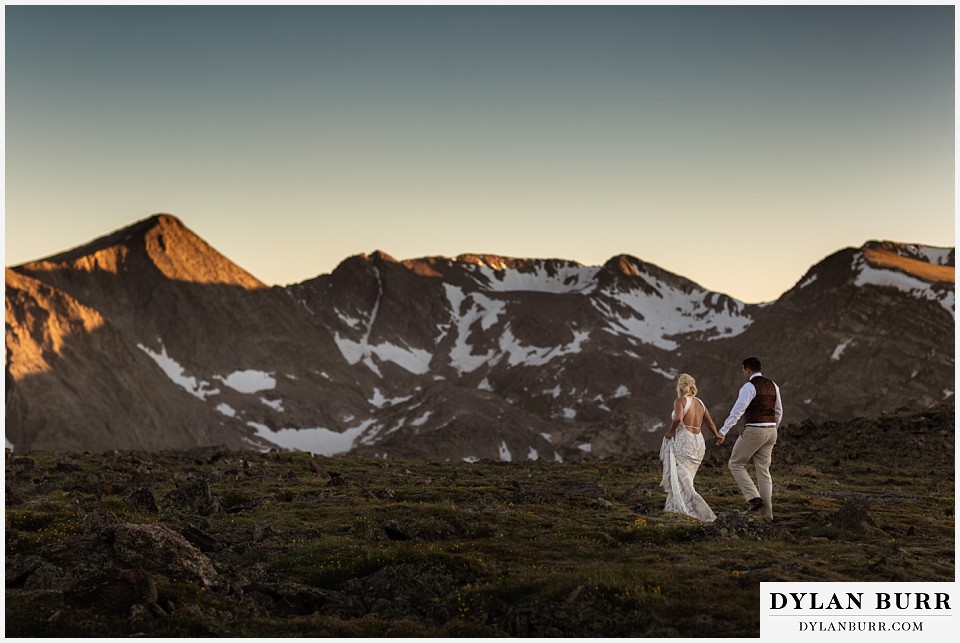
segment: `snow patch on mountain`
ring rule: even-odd
[[[950,257],[955,251],[951,248],[924,246],[917,247],[917,253],[927,261],[934,265],[950,265]]]
[[[385,427],[385,425],[381,423],[377,425],[376,420],[371,420],[370,426],[369,430],[357,438],[354,444],[372,445],[376,443],[379,434]]]
[[[854,340],[849,339],[837,346],[831,356],[831,361],[838,361],[847,347]]]
[[[482,330],[488,330],[495,325],[500,316],[504,311],[507,304],[503,301],[497,300],[478,293],[465,294],[461,288],[448,284],[444,284],[445,289],[452,312],[452,319],[461,329],[466,319],[470,321],[466,325],[467,329],[480,318]],[[467,312],[461,315],[460,311],[465,300],[474,303]]]
[[[935,265],[946,266],[951,265],[950,259],[954,251],[954,248],[944,247],[928,246],[913,244],[888,243],[883,245],[886,249],[904,257],[916,259]]]
[[[501,351],[508,356],[508,366],[516,366],[522,364],[528,366],[541,366],[558,357],[568,354],[581,352],[583,343],[589,339],[589,332],[574,331],[574,340],[566,346],[540,347],[523,345],[515,338],[509,326],[507,326],[501,335],[499,344]]]
[[[382,374],[372,358],[374,354],[386,361],[393,361],[397,359],[403,362],[408,362],[404,355],[397,355],[404,351],[389,344],[378,346],[371,346],[370,341],[374,324],[377,319],[383,295],[383,283],[379,269],[374,267],[378,285],[378,293],[377,298],[368,316],[363,336],[359,342],[340,337],[339,333],[335,333],[334,340],[344,358],[345,358],[351,366],[361,362],[382,379]],[[417,363],[415,355],[412,363]],[[400,366],[411,370],[402,364]]]
[[[216,411],[226,416],[231,418],[236,417],[237,413],[231,406],[225,403],[221,403],[216,407]]]
[[[433,412],[429,410],[422,415],[411,422],[411,426],[419,427],[425,425],[431,416]]]
[[[472,372],[493,358],[495,353],[492,349],[483,354],[473,354],[473,348],[468,342],[471,327],[479,320],[483,330],[488,330],[495,324],[506,307],[505,302],[495,300],[476,293],[466,295],[461,288],[444,283],[447,297],[451,307],[451,322],[458,329],[456,342],[450,353],[450,365],[460,373]],[[470,304],[469,308],[461,314],[464,302]]]
[[[334,340],[341,353],[350,365],[355,365],[362,360],[375,373],[382,376],[379,370],[372,361],[371,356],[375,356],[382,361],[395,363],[411,373],[422,375],[428,373],[430,363],[433,357],[432,353],[426,350],[399,346],[388,342],[372,345],[363,341],[358,342],[341,337],[335,333]]]
[[[661,375],[666,378],[671,380],[675,378],[679,375],[679,371],[675,370],[676,369],[665,370],[661,368],[655,363],[649,367],[651,371]]]
[[[955,316],[955,291],[950,291],[941,293],[940,293],[937,299],[943,307]]]
[[[620,385],[614,394],[614,398],[616,399],[629,396],[631,391],[624,385]]]
[[[274,377],[265,372],[251,369],[235,371],[227,376],[214,375],[214,378],[219,380],[227,386],[241,393],[252,394],[267,390],[273,390],[276,386],[276,381]]]
[[[539,455],[537,451],[537,450],[532,447],[529,448],[528,457],[527,455],[528,460],[532,460],[535,461],[539,459]]]
[[[347,429],[341,433],[324,428],[283,428],[275,432],[265,425],[249,421],[247,425],[255,429],[257,437],[277,445],[282,448],[302,451],[329,456],[347,452],[352,448],[355,441],[375,420],[367,420],[357,426]]]
[[[855,285],[860,286],[870,285],[882,287],[895,288],[916,298],[929,300],[937,302],[946,310],[955,316],[955,295],[953,291],[935,289],[932,284],[899,271],[875,267],[867,263],[860,253],[854,259],[854,271],[856,272]]]
[[[334,312],[343,323],[347,326],[354,329],[358,330],[362,328],[362,320],[350,316],[337,309],[334,309]]]
[[[211,385],[205,381],[198,381],[196,377],[187,375],[185,369],[178,362],[168,355],[161,341],[161,351],[158,353],[139,343],[137,347],[151,357],[169,379],[192,395],[204,401],[209,396],[220,394],[220,389],[207,388]]]
[[[646,292],[640,288],[624,292],[607,289],[600,294],[637,313],[632,316],[613,311],[609,303],[597,299],[593,300],[594,306],[608,318],[610,322],[605,330],[615,335],[627,335],[666,350],[675,350],[679,344],[668,337],[691,332],[710,332],[710,339],[733,337],[743,333],[753,320],[743,312],[744,304],[735,300],[721,309],[716,308],[722,300],[718,294],[702,290],[694,290],[688,293],[670,286],[652,275],[646,275],[645,279],[654,292]]]
[[[405,426],[406,422],[406,418],[400,418],[397,424],[391,428],[387,431],[386,435],[392,434]]]
[[[483,278],[477,280],[480,286],[489,291],[496,292],[533,291],[559,294],[583,292],[595,287],[599,267],[586,267],[570,262],[558,267],[554,266],[553,275],[540,261],[536,261],[532,271],[523,271],[503,265],[499,270],[487,265],[478,265],[474,270]]]
[[[817,274],[813,274],[803,281],[803,282],[799,284],[798,288],[804,288],[808,286],[817,280],[818,276]]]
[[[374,394],[373,398],[369,400],[370,404],[377,408],[383,408],[387,405],[393,406],[410,400],[413,396],[399,397],[390,399],[385,397],[378,388],[374,388]]]
[[[511,462],[512,460],[512,455],[505,441],[501,441],[499,448],[499,457],[500,461]]]
[[[284,412],[283,400],[279,399],[270,400],[261,396],[260,402],[278,412]]]

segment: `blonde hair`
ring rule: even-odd
[[[698,390],[695,379],[688,374],[682,373],[678,379],[676,389],[678,397],[687,396],[694,396],[697,394]]]

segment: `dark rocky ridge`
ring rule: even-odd
[[[844,249],[821,261],[775,303],[747,305],[631,256],[621,255],[596,268],[558,259],[518,259],[479,254],[398,261],[381,251],[346,259],[333,273],[283,288],[265,286],[169,215],[157,215],[58,256],[6,269],[7,439],[19,450],[96,450],[224,445],[234,448],[269,448],[272,443],[327,452],[353,444],[355,452],[380,457],[554,459],[641,454],[658,447],[661,424],[668,419],[676,373],[691,372],[715,418],[722,419],[739,388],[740,359],[758,354],[783,391],[787,423],[846,419],[905,407],[928,408],[954,394],[954,250],[880,242]],[[252,374],[270,384],[255,390],[227,385]]]

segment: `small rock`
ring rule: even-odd
[[[23,585],[23,589],[29,591],[55,590],[61,588],[63,583],[63,571],[55,565],[43,561],[34,571],[30,573]]]
[[[268,525],[264,526],[256,523],[253,527],[253,542],[259,542],[272,536],[274,533],[272,526]]]
[[[876,524],[867,512],[867,506],[860,502],[852,500],[845,503],[838,511],[828,518],[829,521],[834,528],[847,532],[858,533],[863,533],[868,525],[876,528]]]
[[[221,550],[223,546],[221,542],[215,537],[200,529],[192,526],[189,526],[180,530],[180,533],[192,544],[205,553],[217,552]]]
[[[27,578],[41,564],[41,559],[35,556],[30,556],[22,557],[17,555],[12,557],[7,558],[5,571],[6,575],[6,587],[8,588],[21,586]]]
[[[271,583],[254,583],[244,588],[244,593],[252,595],[255,600],[272,613],[277,616],[307,615],[323,611],[328,604],[336,604],[342,600],[337,592],[299,584],[289,581],[280,581]]]
[[[6,506],[15,506],[23,504],[24,500],[23,494],[17,486],[8,484],[6,488]]]
[[[411,537],[404,528],[400,526],[398,522],[394,520],[391,520],[384,523],[383,528],[385,534],[390,540],[399,541],[411,540]]]
[[[36,465],[32,457],[25,456],[15,456],[10,459],[9,464],[14,467],[23,471],[33,470]]]
[[[127,498],[128,504],[135,509],[152,513],[159,513],[159,508],[156,499],[152,491],[148,488],[141,486]]]
[[[195,447],[185,452],[185,456],[191,459],[198,464],[211,464],[216,462],[223,458],[225,454],[223,450],[219,447],[213,446]]]
[[[60,457],[57,461],[53,470],[60,472],[78,472],[83,470],[83,467],[73,462],[67,457]]]
[[[102,507],[98,507],[91,512],[83,516],[80,523],[81,531],[87,534],[99,534],[122,521],[111,511]]]
[[[192,622],[189,627],[189,637],[215,637],[218,635],[213,628],[208,624],[204,622]]]
[[[202,478],[197,481],[183,486],[163,497],[165,501],[177,507],[185,509],[191,509],[200,515],[207,516],[220,512],[220,504],[218,500],[213,494],[206,478]]]
[[[202,612],[199,606],[195,604],[185,605],[180,611],[184,614],[196,618],[202,617]]]
[[[146,605],[156,602],[158,595],[156,581],[151,574],[141,569],[106,572],[83,579],[68,591],[67,595],[73,602],[88,606],[98,612],[117,615],[135,613],[133,608],[140,606],[142,615],[146,615]]]
[[[148,608],[153,615],[158,618],[163,618],[168,616],[168,612],[162,608],[159,604],[155,603],[149,603]]]

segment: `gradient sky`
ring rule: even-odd
[[[6,7],[6,130],[5,265],[13,265],[58,252],[157,212],[173,213],[220,251],[267,283],[290,284],[328,272],[349,255],[381,249],[400,259],[471,252],[570,259],[596,265],[617,254],[628,253],[746,302],[770,301],[794,285],[811,265],[840,248],[876,239],[954,246],[954,6],[942,6],[604,7],[285,7]]]

